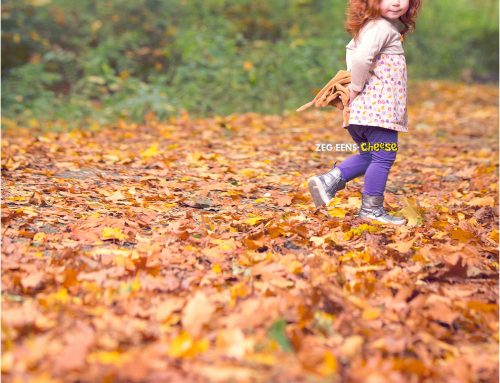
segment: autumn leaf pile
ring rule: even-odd
[[[150,113],[143,125],[120,121],[111,126],[57,133],[9,126],[2,138],[2,377],[7,382],[491,382],[498,379],[498,96],[496,87],[438,82],[421,82],[410,86],[409,133],[399,135],[399,151],[387,185],[385,208],[409,219],[405,227],[393,227],[357,219],[363,178],[351,181],[327,207],[315,209],[307,190],[307,177],[325,172],[352,152],[316,151],[316,143],[353,143],[341,124],[341,112],[331,109],[269,117],[251,113],[194,120],[187,115],[161,123]]]

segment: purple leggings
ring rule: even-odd
[[[379,196],[384,194],[385,187],[390,169],[394,162],[397,151],[384,149],[377,151],[362,150],[361,143],[373,144],[378,143],[395,143],[397,146],[398,132],[390,129],[373,126],[356,125],[350,124],[347,128],[351,136],[359,147],[360,154],[353,155],[349,157],[337,166],[340,170],[345,181],[348,181],[365,174],[364,193],[370,195],[375,195]]]

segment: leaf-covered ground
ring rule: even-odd
[[[315,209],[307,190],[307,177],[324,172],[353,152],[331,151],[316,152],[316,143],[352,143],[337,110],[291,112],[284,117],[249,114],[194,120],[187,116],[160,124],[152,115],[144,125],[121,123],[100,129],[59,134],[8,128],[2,138],[2,378],[9,382],[498,382],[498,92],[496,87],[425,82],[410,87],[409,132],[400,135],[398,155],[387,184],[386,207],[407,217],[409,225],[395,228],[357,219],[363,178],[355,179],[326,207]]]

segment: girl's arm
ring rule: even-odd
[[[354,52],[350,55],[351,73],[351,84],[350,89],[354,91],[361,92],[369,75],[369,71],[373,63],[375,57],[389,41],[391,37],[391,31],[385,25],[383,22],[375,21],[370,21],[361,31],[359,37],[359,42]]]
[[[360,92],[356,91],[355,92],[352,88],[351,90],[351,85],[350,83],[348,87],[349,91],[349,100],[348,105],[350,105],[354,99]]]

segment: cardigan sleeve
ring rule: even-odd
[[[391,39],[391,33],[390,29],[385,27],[382,23],[373,22],[365,25],[365,27],[361,30],[355,51],[350,54],[351,80],[351,89],[358,92],[361,92],[368,77],[371,66],[375,57]]]
[[[346,47],[346,67],[347,71],[351,71],[351,56],[355,49],[354,44],[354,40],[351,40],[347,46]]]

